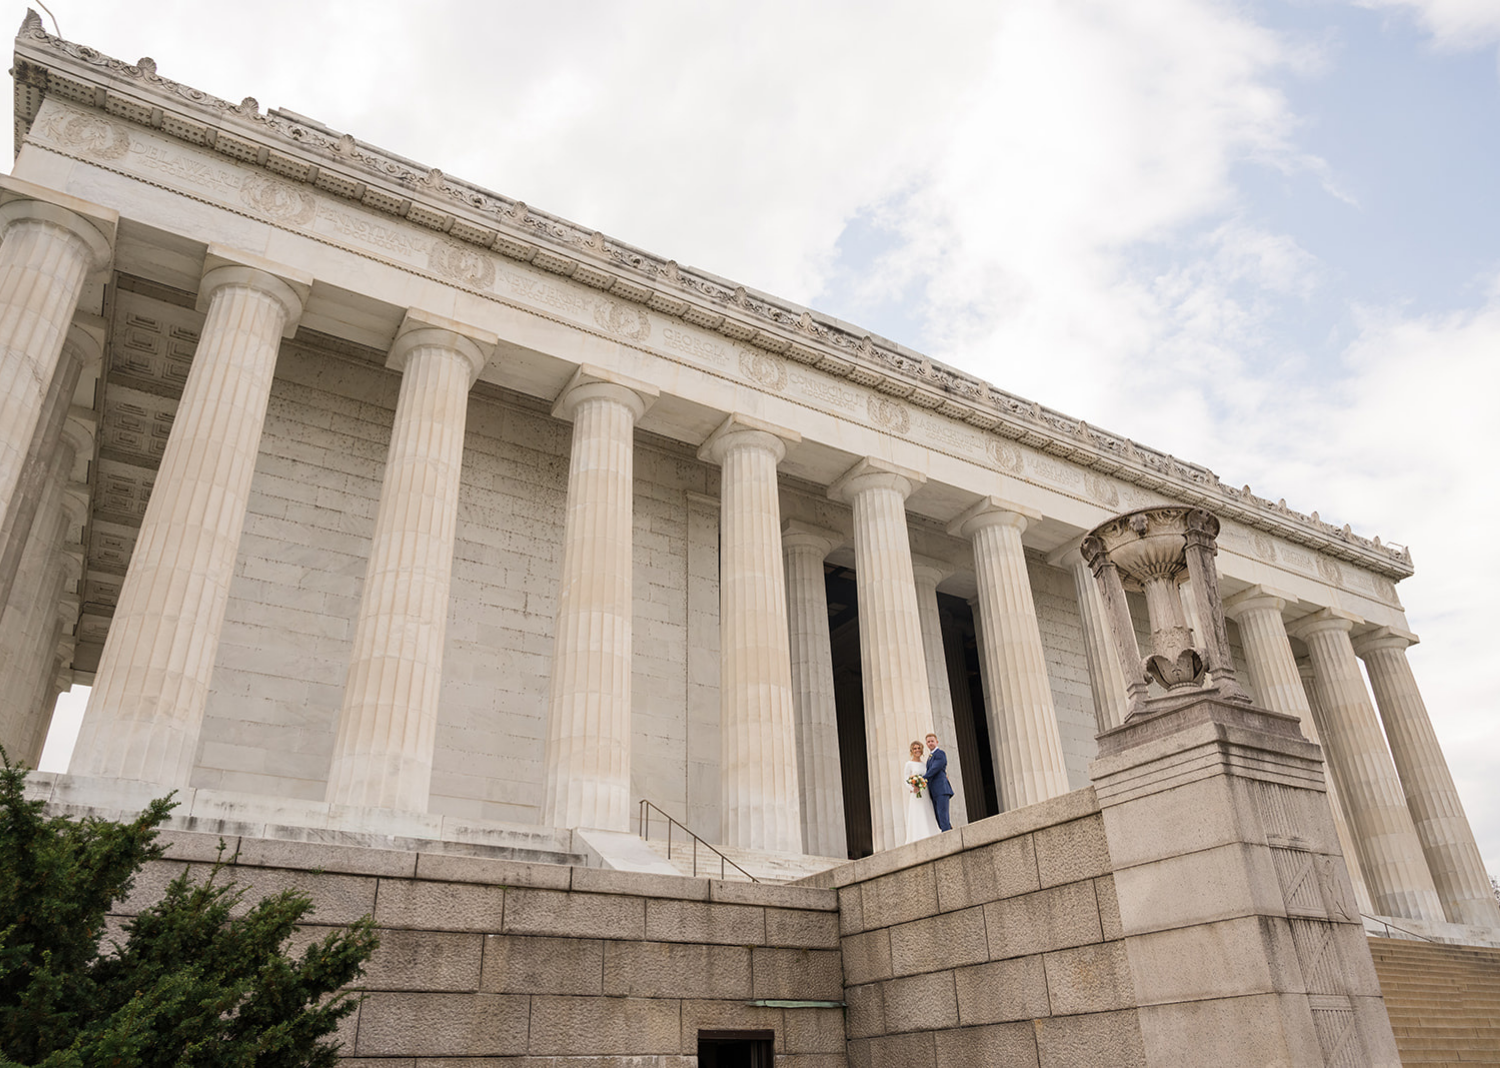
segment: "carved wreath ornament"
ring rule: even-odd
[[[98,117],[73,113],[64,117],[55,117],[48,125],[49,132],[63,143],[80,149],[87,154],[99,159],[112,160],[121,158],[129,151],[131,142],[125,127]]]
[[[496,270],[494,260],[488,255],[467,246],[450,241],[438,241],[433,244],[429,254],[429,265],[434,272],[476,289],[490,289],[495,282]]]
[[[740,369],[745,376],[760,385],[773,391],[780,391],[785,387],[787,379],[785,364],[780,359],[763,353],[742,349],[739,353]]]
[[[992,437],[987,443],[986,450],[989,456],[999,468],[1018,475],[1023,469],[1023,455],[1019,448],[1009,443]]]
[[[650,319],[643,310],[606,299],[597,299],[594,305],[593,316],[597,325],[611,332],[635,341],[644,341],[649,338],[651,331]]]
[[[288,183],[254,175],[246,178],[241,184],[240,193],[243,203],[273,219],[291,225],[303,226],[311,222],[316,214],[317,204],[316,198],[308,191]]]
[[[882,396],[871,395],[868,402],[869,417],[877,424],[894,433],[905,434],[910,430],[910,415],[905,407]]]

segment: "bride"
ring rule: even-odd
[[[926,776],[925,751],[921,742],[915,740],[910,747],[910,759],[905,763],[902,778],[907,794],[906,798],[905,817],[906,828],[905,843],[910,843],[941,833],[927,788],[923,787],[920,798],[908,780],[913,776]]]

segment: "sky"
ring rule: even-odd
[[[258,3],[251,19],[241,3],[51,0],[63,36],[126,60],[152,55],[162,75],[235,101],[252,96],[636,245],[850,321],[1056,409],[1210,467],[1228,483],[1411,549],[1418,571],[1398,588],[1420,642],[1409,655],[1490,872],[1500,874],[1500,667],[1493,650],[1500,570],[1486,565],[1500,530],[1500,415],[1500,0],[985,0],[981,2],[537,3]],[[61,729],[49,761],[71,745]],[[18,27],[25,5],[5,4]]]

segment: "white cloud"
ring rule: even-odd
[[[1493,0],[1353,0],[1356,6],[1377,10],[1403,12],[1412,16],[1431,34],[1440,47],[1462,50],[1486,47],[1500,41],[1500,5]]]
[[[1289,240],[1234,223],[1233,166],[1251,160],[1289,168],[1299,165],[1289,141],[1296,123],[1272,79],[1288,63],[1288,51],[1276,37],[1228,8],[1183,0],[1144,5],[1082,2],[1008,4],[981,75],[921,186],[894,216],[905,239],[905,269],[924,279],[933,347],[1009,389],[1102,419],[1140,408],[1142,397],[1171,393],[1170,385],[1154,381],[1202,357],[1164,351],[1162,342],[1187,334],[1209,340],[1243,316],[1223,288],[1258,262],[1270,271],[1273,251],[1281,250],[1279,285],[1291,284],[1290,265],[1298,256]],[[1209,232],[1203,248],[1171,248],[1203,227]],[[1126,431],[1160,442],[1139,417]],[[1155,270],[1142,259],[1163,259]]]

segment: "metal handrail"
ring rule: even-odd
[[[697,877],[698,849],[699,843],[721,859],[721,880],[725,878],[726,865],[733,867],[751,882],[760,882],[755,877],[712,845],[705,841],[658,806],[646,799],[642,799],[640,803],[639,826],[640,837],[649,842],[650,815],[653,810],[667,821],[667,857],[670,861],[672,854],[672,828],[676,827],[682,830],[692,841],[693,854],[692,861],[693,876]]]
[[[1387,938],[1392,930],[1399,931],[1414,938],[1437,944],[1437,940],[1389,923],[1385,918],[1360,912],[1359,915],[1366,919],[1373,920],[1385,927]]]

